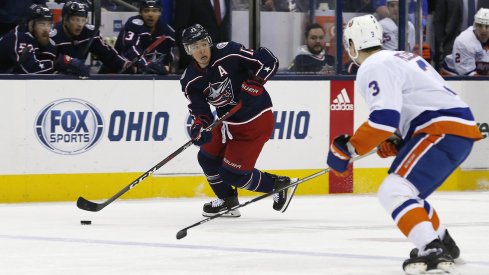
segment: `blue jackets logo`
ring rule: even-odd
[[[35,127],[36,135],[41,143],[48,149],[56,153],[70,155],[82,153],[92,148],[100,139],[102,135],[104,126],[103,119],[99,111],[90,103],[80,99],[69,98],[58,100],[49,104],[42,109],[36,118]]]

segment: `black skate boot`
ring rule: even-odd
[[[439,239],[436,239],[429,243],[423,251],[419,252],[415,257],[412,257],[404,261],[403,266],[404,271],[409,275],[426,274],[443,274],[450,273],[454,272],[455,268],[454,260],[450,255],[447,249]]]
[[[288,188],[280,192],[273,195],[273,209],[277,211],[282,211],[283,208],[287,205],[288,199]],[[274,190],[281,188],[290,184],[291,181],[289,177],[284,176],[280,176],[267,173],[265,173],[269,176],[274,180]]]
[[[447,248],[448,252],[454,260],[459,258],[460,254],[460,250],[459,248],[446,229],[444,238],[442,240],[443,245]],[[418,250],[419,249],[415,248],[410,252],[410,258],[417,257],[418,255]]]
[[[239,203],[237,195],[233,196],[231,196],[224,199],[217,198],[216,200],[204,204],[203,209],[202,215],[206,217],[211,217],[224,212],[233,207],[239,205]],[[221,216],[224,217],[240,217],[240,213],[238,209],[235,209]]]

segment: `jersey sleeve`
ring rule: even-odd
[[[122,48],[119,53],[126,58],[131,60],[139,56],[143,53],[144,49],[142,49],[140,41],[140,36],[143,31],[141,27],[143,23],[142,19],[136,18],[130,18],[126,23],[123,30],[121,30]],[[149,36],[149,32],[147,35]]]
[[[212,112],[208,103],[207,102],[205,97],[198,85],[201,80],[202,76],[191,77],[186,74],[189,69],[187,69],[182,76],[180,82],[185,96],[189,101],[188,108],[191,116],[194,121],[198,118],[204,121],[209,125],[213,122],[213,117]]]
[[[236,54],[240,55],[243,61],[244,62],[240,63],[253,73],[256,78],[265,82],[273,76],[276,72],[279,66],[279,61],[273,54],[270,50],[264,47],[260,47],[255,50],[247,49],[240,44],[232,42],[229,43],[233,43],[236,50]],[[236,45],[240,45],[237,48]]]
[[[102,39],[99,32],[97,33],[90,47],[90,51],[98,57],[102,61],[104,65],[106,65],[113,70],[118,71],[122,70],[127,60],[118,54],[116,50],[110,46],[105,43]]]
[[[356,130],[350,141],[355,148],[358,154],[363,155],[371,150],[394,133],[399,126],[400,120],[400,114],[402,106],[402,95],[401,90],[402,76],[397,75],[395,68],[392,64],[378,63],[374,63],[362,69],[363,73],[357,76],[357,87],[361,92],[364,97],[369,109],[369,116],[367,121]]]
[[[34,38],[28,34],[18,33],[18,41],[16,41],[14,48],[14,55],[15,63],[19,65],[14,67],[14,73],[27,74],[47,74],[53,72],[54,60],[54,56],[51,58],[42,58],[37,47],[37,43]],[[25,47],[29,47],[29,49],[24,51]]]

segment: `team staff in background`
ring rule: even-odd
[[[326,44],[324,31],[321,25],[314,23],[307,26],[305,32],[305,45],[300,46],[296,55],[293,61],[289,66],[289,71],[302,72],[334,72],[334,57],[330,55],[326,52],[325,45]]]
[[[51,29],[53,17],[49,9],[45,6],[33,4],[30,8],[31,13],[26,25],[21,25],[17,26],[0,38],[0,73],[33,74],[45,74],[54,72],[54,61],[56,57],[56,49],[49,37],[49,33]]]
[[[270,192],[275,189],[280,188],[290,183],[290,178],[270,174],[254,168],[256,162],[264,145],[270,137],[274,128],[274,117],[272,111],[272,101],[264,86],[267,80],[274,75],[278,67],[278,60],[268,49],[261,47],[255,50],[246,49],[240,44],[231,41],[213,44],[211,37],[201,25],[196,24],[184,30],[182,40],[185,51],[194,58],[181,77],[182,90],[189,101],[188,108],[193,120],[190,133],[195,144],[200,146],[198,160],[211,187],[218,198],[203,207],[203,216],[213,216],[239,204],[236,187],[258,192]],[[215,106],[219,118],[238,104],[242,106],[237,112],[211,132],[203,130],[214,121],[210,105]],[[274,195],[273,209],[281,211],[286,202],[288,189]],[[240,217],[239,209],[230,212],[228,216]]]
[[[231,4],[231,0],[180,0],[175,1],[174,18],[174,25],[176,32],[176,38],[180,51],[179,68],[182,72],[187,66],[191,60],[189,56],[185,54],[185,50],[181,45],[181,35],[183,30],[195,24],[199,24],[207,30],[214,43],[229,41],[231,36],[231,13],[230,8]]]
[[[115,45],[115,49],[128,60],[133,60],[141,56],[146,48],[153,42],[161,36],[167,37],[154,51],[141,58],[137,63],[137,69],[139,73],[152,73],[162,75],[166,75],[170,70],[171,63],[173,59],[171,51],[175,41],[175,32],[171,27],[160,20],[162,12],[162,8],[159,1],[155,0],[141,0],[140,5],[139,14],[128,19],[124,27],[119,34]]]
[[[30,14],[29,8],[32,4],[45,5],[47,1],[45,0],[2,0],[0,3],[0,36],[1,36],[11,30],[18,25],[23,24]]]
[[[398,26],[399,24],[399,0],[387,0],[386,3],[389,13],[388,17],[382,19],[379,22],[382,27],[383,31],[383,41],[382,48],[386,50],[399,50],[398,44],[399,30]],[[409,21],[407,21],[408,27],[407,33],[408,37],[408,45],[407,49],[412,52],[415,45],[415,29],[413,24]]]
[[[94,30],[94,25],[87,25],[87,20],[88,12],[87,7],[84,3],[76,1],[69,1],[62,7],[62,20],[55,25],[50,35],[58,50],[58,54],[62,54],[78,60],[85,60],[89,52],[96,55],[110,70],[118,72],[125,69],[130,62],[119,55],[114,49],[103,42],[98,30]],[[86,52],[84,52],[87,45],[93,36],[95,36],[91,44]],[[65,59],[65,64],[69,67],[73,59]]]
[[[337,173],[348,173],[347,168],[350,158],[359,155],[364,155],[378,146],[380,157],[396,156],[378,191],[379,201],[401,231],[417,247],[411,251],[410,256],[402,265],[407,274],[419,274],[424,270],[439,269],[449,271],[454,269],[454,259],[459,257],[460,251],[433,207],[427,199],[467,157],[472,149],[474,142],[482,137],[469,107],[455,92],[450,89],[442,77],[421,57],[409,52],[382,50],[382,30],[376,19],[371,15],[351,18],[344,31],[344,45],[350,58],[360,65],[356,78],[356,87],[368,105],[370,114],[367,121],[359,127],[351,137],[345,134],[335,138],[331,145],[327,160],[328,165]],[[392,137],[397,130],[402,139]]]
[[[489,9],[482,8],[474,15],[474,22],[473,26],[470,26],[457,37],[453,46],[452,54],[447,56],[444,61],[443,66],[441,70],[444,75],[489,75],[489,53],[487,49],[489,46]]]

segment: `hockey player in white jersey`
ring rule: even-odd
[[[489,9],[482,8],[474,15],[474,24],[461,33],[456,37],[454,44],[452,54],[447,56],[444,61],[442,73],[446,75],[489,75]]]
[[[454,269],[454,258],[459,257],[459,249],[440,220],[437,213],[427,199],[466,158],[469,154],[475,141],[482,138],[470,109],[447,85],[441,76],[421,57],[409,52],[382,50],[382,30],[376,19],[371,14],[350,19],[344,31],[344,45],[351,59],[360,65],[356,78],[356,89],[364,98],[369,108],[369,119],[359,127],[351,137],[345,134],[335,138],[330,147],[327,163],[336,174],[347,173],[348,160],[357,155],[364,155],[378,146],[380,157],[396,156],[389,170],[389,174],[383,181],[378,191],[378,197],[381,204],[393,219],[401,231],[416,247],[410,254],[410,258],[404,261],[403,268],[407,274],[422,274],[427,271],[449,272]],[[395,132],[399,133],[400,138],[391,138]]]
[[[387,0],[386,2],[387,8],[389,12],[389,16],[379,21],[380,25],[382,26],[383,32],[383,41],[382,48],[386,50],[398,50],[399,40],[398,38],[399,34],[399,27],[398,29],[399,21],[399,0]],[[409,21],[407,21],[408,27],[407,35],[408,39],[408,45],[407,50],[412,52],[414,48],[415,44],[415,29],[413,24]]]

